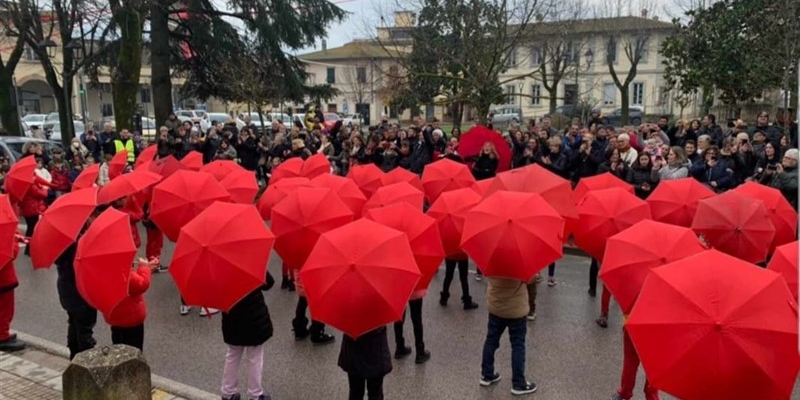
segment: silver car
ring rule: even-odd
[[[496,109],[490,113],[490,120],[493,126],[506,126],[512,123],[519,124],[523,120],[521,108],[517,107],[505,107]]]

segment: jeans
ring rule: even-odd
[[[448,294],[450,286],[454,277],[455,268],[458,267],[462,293],[462,298],[470,297],[469,291],[468,274],[468,260],[458,260],[446,258],[445,261],[445,275],[442,292]]]
[[[141,351],[143,351],[144,335],[144,324],[140,324],[133,327],[111,327],[112,339],[112,344],[125,344],[137,348]]]
[[[409,300],[409,307],[413,329],[415,342],[415,349],[418,354],[422,353],[425,349],[423,337],[422,312],[423,299]],[[402,319],[394,323],[394,329],[396,346],[399,350],[405,347],[405,342],[403,330],[404,324],[406,318],[406,314],[404,311]]]
[[[69,349],[71,360],[80,352],[94,348],[96,341],[93,337],[93,328],[95,327],[97,319],[97,311],[89,306],[67,311],[68,317],[68,330],[67,345]]]
[[[590,289],[595,293],[597,286],[597,280],[600,267],[598,261],[592,257],[590,268],[590,274],[589,283]]]
[[[383,391],[383,381],[384,377],[382,376],[371,378],[364,378],[352,374],[348,374],[349,392],[348,400],[363,400],[366,391],[368,400],[384,400]]]
[[[496,351],[500,345],[500,338],[503,332],[508,328],[511,346],[512,380],[512,384],[514,388],[519,388],[524,387],[527,383],[525,376],[525,339],[527,331],[527,325],[525,317],[514,319],[508,319],[489,314],[486,340],[484,344],[482,362],[482,376],[486,377],[491,376],[495,373],[494,364]]]
[[[246,357],[248,382],[247,383],[247,393],[250,398],[257,398],[263,394],[262,378],[263,366],[263,345],[255,346],[239,346],[227,345],[227,349],[221,387],[221,392],[224,397],[229,397],[239,393],[239,367],[243,357]]]
[[[553,278],[555,274],[556,263],[554,262],[548,266],[548,277]]]

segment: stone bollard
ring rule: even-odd
[[[138,349],[127,345],[114,345],[89,350],[78,354],[73,360],[62,376],[63,400],[151,400],[151,374],[149,366]]]

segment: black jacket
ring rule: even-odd
[[[422,174],[424,167],[433,160],[434,146],[432,136],[432,132],[430,128],[426,128],[421,133],[423,138],[411,141],[411,154],[410,171],[418,174]]]
[[[380,377],[385,375],[392,371],[391,357],[388,342],[387,334],[385,325],[366,333],[357,339],[353,339],[347,335],[343,335],[340,353],[338,360],[338,365],[346,372],[362,378],[369,378]]]
[[[486,155],[482,154],[476,158],[472,158],[476,161],[475,162],[472,167],[472,173],[476,180],[481,180],[490,178],[495,177],[498,166],[498,160],[495,158],[491,158]]]
[[[261,291],[269,290],[274,284],[274,278],[267,272],[266,284],[250,293],[232,307],[228,313],[222,313],[222,325],[223,339],[226,344],[236,346],[257,346],[262,344],[273,336],[273,328],[268,308]]]
[[[58,274],[57,281],[57,289],[60,303],[63,309],[69,312],[93,309],[81,296],[77,288],[74,267],[74,259],[76,254],[77,244],[73,242],[62,254],[55,262]]]
[[[255,170],[258,164],[258,160],[259,156],[257,147],[257,143],[253,137],[249,137],[241,143],[237,143],[235,147],[242,167],[253,172]]]

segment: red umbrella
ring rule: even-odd
[[[468,211],[483,199],[470,188],[465,188],[446,192],[439,196],[435,202],[428,209],[427,214],[437,220],[437,224],[446,256],[459,256],[464,255],[460,247],[465,217]]]
[[[406,234],[366,219],[362,219],[322,234],[310,255],[300,275],[305,288],[310,310],[315,320],[331,325],[353,338],[379,327],[400,319],[411,294],[420,278]]]
[[[277,183],[270,183],[258,201],[257,207],[263,220],[268,221],[271,217],[271,210],[277,203],[299,187],[308,186],[312,185],[307,178],[301,177],[296,178],[286,178]]]
[[[18,246],[17,240],[15,238],[18,234],[18,226],[19,220],[14,209],[11,204],[8,196],[0,194],[0,269],[7,265],[10,261],[14,260],[18,249],[14,248]]]
[[[135,160],[134,165],[134,169],[142,165],[154,160],[156,158],[157,150],[158,146],[154,144],[149,146],[142,150],[138,156]]]
[[[610,237],[607,242],[599,276],[616,300],[625,315],[629,314],[647,277],[653,269],[661,266],[704,251],[705,249],[691,229],[649,220],[642,220],[634,225]]]
[[[256,196],[258,194],[259,188],[254,172],[242,169],[231,173],[219,183],[230,193],[232,202],[243,204],[253,204]]]
[[[331,164],[326,155],[322,153],[317,153],[304,161],[301,170],[301,175],[310,179],[312,179],[320,175],[331,174]]]
[[[684,179],[668,180],[660,182],[646,200],[650,206],[653,219],[660,222],[686,227],[690,227],[693,219],[697,211],[698,201],[715,196],[714,192],[693,178],[682,178]]]
[[[259,217],[258,212],[252,204],[236,204],[216,201],[181,228],[169,270],[183,298],[187,304],[214,308],[227,311],[248,294],[264,284],[267,270],[269,256],[275,240],[274,236]]]
[[[632,194],[634,193],[633,186],[611,174],[612,173],[605,173],[593,176],[581,178],[575,187],[573,193],[573,202],[577,205],[589,191],[598,190],[613,188],[621,188]]]
[[[328,231],[345,225],[353,220],[353,215],[349,208],[343,203],[331,189],[300,187],[292,191],[272,209],[272,229],[276,237],[275,249],[289,269],[300,269],[304,264],[320,235]]]
[[[458,151],[461,156],[465,158],[478,156],[485,143],[489,142],[493,144],[499,156],[499,162],[497,171],[501,172],[509,169],[511,162],[511,150],[501,135],[484,126],[475,126],[461,136],[459,142]]]
[[[199,152],[195,151],[190,151],[184,158],[179,161],[189,169],[195,171],[200,171],[203,167],[203,154]]]
[[[404,203],[400,203],[369,210],[364,217],[373,220],[386,226],[403,232],[407,235],[416,264],[422,276],[414,290],[423,290],[427,289],[432,279],[440,267],[445,255],[437,225],[435,219],[422,213],[421,210]]]
[[[294,158],[290,158],[280,163],[272,172],[270,179],[270,183],[276,183],[285,178],[290,178],[303,177],[302,171],[304,162],[300,157],[296,157]],[[310,178],[306,176],[306,178]]]
[[[494,177],[489,179],[485,179],[478,181],[471,186],[472,189],[481,196],[485,197],[488,190],[490,186],[494,184]]]
[[[31,250],[31,259],[33,268],[49,268],[55,261],[75,240],[88,219],[97,206],[97,195],[98,191],[97,187],[93,187],[70,192],[56,199],[53,203],[42,215],[40,220],[36,225],[30,241]]]
[[[365,212],[370,209],[383,207],[392,204],[401,203],[405,203],[417,209],[422,210],[424,199],[423,193],[406,182],[402,182],[380,187],[366,203],[363,210]]]
[[[128,296],[128,285],[134,259],[137,250],[132,237],[129,215],[113,208],[109,208],[97,217],[78,241],[74,263],[76,283],[81,296],[93,307],[105,314],[109,314],[118,304]]]
[[[311,185],[317,187],[332,189],[356,216],[362,215],[363,208],[367,201],[366,197],[353,180],[330,174],[318,176],[311,181]]]
[[[384,174],[378,167],[371,163],[364,165],[357,165],[350,168],[347,175],[347,178],[352,179],[363,193],[366,198],[370,198],[375,191],[382,185],[382,178]]]
[[[794,241],[777,247],[766,269],[768,269],[781,274],[787,282],[788,286],[796,301],[798,298],[798,241]]]
[[[797,229],[798,215],[795,210],[778,189],[753,182],[748,182],[737,187],[734,191],[753,199],[762,201],[768,212],[771,221],[775,228],[775,236],[770,248],[771,253],[776,247],[796,240],[797,234]]]
[[[579,221],[575,228],[574,235],[576,245],[597,260],[602,260],[604,255],[606,241],[612,236],[634,225],[639,221],[651,218],[649,206],[634,195],[621,188],[610,188],[612,189],[595,190],[589,191],[578,206]]]
[[[750,198],[733,191],[729,191],[722,194],[699,201],[698,209],[692,224],[692,228],[698,235],[702,235],[709,244],[719,250],[749,262],[757,263],[765,260],[769,251],[769,247],[774,238],[775,229],[764,206],[762,201]]]
[[[95,186],[95,184],[99,175],[99,164],[92,164],[81,171],[81,172],[75,180],[72,185],[72,190],[79,190]]]
[[[661,390],[681,399],[723,400],[740,399],[774,400],[789,399],[800,368],[800,358],[797,351],[798,335],[797,306],[780,275],[716,251],[710,250],[655,269],[646,281],[626,326],[651,384]]]
[[[211,175],[218,181],[222,180],[230,173],[234,171],[243,168],[235,162],[230,160],[215,160],[210,163],[203,166],[200,171]]]
[[[563,218],[539,194],[504,191],[500,191],[491,195],[469,211],[466,215],[461,242],[461,247],[475,262],[486,276],[515,279],[527,282],[543,268],[561,257],[563,246],[561,239],[564,223]]]
[[[5,177],[4,184],[4,190],[10,197],[11,203],[19,203],[24,197],[28,190],[32,185],[34,181],[34,173],[36,166],[35,156],[27,156],[14,163]]]
[[[178,239],[180,229],[216,201],[230,201],[230,195],[210,174],[185,170],[181,170],[164,180],[153,188],[150,215],[151,220],[162,230],[168,239],[174,242]]]
[[[128,163],[128,155],[126,150],[119,150],[108,163],[108,171],[109,179],[113,180],[114,179],[119,176],[123,173]]]
[[[108,204],[118,199],[132,195],[144,190],[153,185],[161,181],[162,177],[158,174],[147,170],[140,169],[130,173],[122,175],[111,181],[105,186],[99,190],[97,197],[98,204]]]
[[[181,164],[174,156],[170,155],[169,156],[151,161],[146,164],[148,170],[159,174],[164,178],[166,178],[178,171],[188,169],[185,165]]]
[[[386,173],[382,177],[382,185],[389,185],[394,183],[405,182],[410,184],[419,190],[424,193],[424,189],[421,180],[419,176],[403,168],[397,167]]]
[[[427,165],[424,169],[422,176],[422,182],[425,194],[429,201],[433,202],[438,198],[441,193],[457,189],[471,187],[476,181],[468,167],[464,164],[448,159],[442,159]]]

